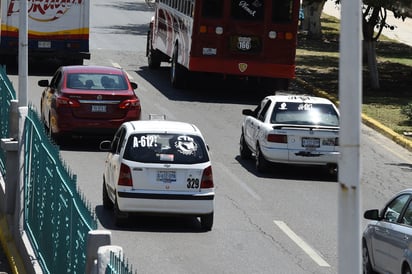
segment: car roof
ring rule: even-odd
[[[100,66],[92,65],[94,66],[84,65],[74,65],[72,66],[62,66],[61,68],[64,72],[69,73],[94,73],[115,74],[123,74],[123,70],[121,68],[105,66]]]
[[[328,99],[320,97],[312,96],[308,95],[292,94],[278,94],[274,95],[266,96],[266,98],[271,100],[274,101],[291,102],[295,102],[299,103],[301,102],[310,103],[327,104],[331,104],[332,102]]]
[[[189,134],[193,135],[202,136],[200,131],[194,124],[183,122],[178,121],[160,120],[139,120],[137,121],[132,121],[124,123],[124,124],[131,132],[136,133],[170,133]]]

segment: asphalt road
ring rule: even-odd
[[[238,161],[236,157],[238,150],[237,144],[241,109],[253,105],[255,96],[235,94],[237,100],[233,100],[233,95],[222,90],[199,89],[195,92],[177,92],[169,88],[167,68],[155,74],[147,72],[144,54],[145,32],[150,14],[143,5],[121,1],[93,1],[92,15],[91,46],[93,50],[91,63],[102,64],[121,64],[139,84],[138,92],[142,99],[145,118],[149,112],[164,113],[171,119],[182,119],[196,122],[203,129],[212,151],[218,188],[216,227],[211,233],[197,233],[195,222],[178,219],[145,219],[135,223],[136,227],[123,229],[114,227],[110,214],[101,210],[100,185],[102,154],[88,147],[65,147],[62,152],[65,160],[78,177],[80,187],[96,210],[101,227],[113,231],[113,244],[123,246],[130,261],[141,274],[158,272],[181,273],[202,269],[203,274],[217,269],[226,273],[244,273],[248,272],[275,273],[283,270],[287,273],[336,273],[337,257],[335,250],[336,246],[336,192],[337,185],[324,179],[315,171],[289,169],[269,176],[259,176],[254,172],[252,163]],[[411,155],[369,128],[363,127],[362,133],[365,138],[362,147],[367,153],[364,159],[363,191],[367,197],[363,201],[365,207],[372,207],[384,200],[393,192],[406,186],[403,172],[410,170]],[[283,220],[321,253],[326,261],[331,264],[331,268],[319,268],[278,229],[279,220]],[[33,102],[38,103],[40,89],[35,87],[39,77],[30,77],[30,95]],[[109,15],[109,11],[122,12],[122,16]],[[312,175],[311,181],[302,177]],[[136,17],[144,18],[136,23]],[[112,17],[118,20],[113,24]],[[317,196],[320,201],[312,199]],[[91,167],[84,169],[85,164]]]

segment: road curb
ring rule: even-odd
[[[402,136],[391,129],[382,124],[376,120],[362,113],[361,115],[362,121],[364,124],[374,129],[403,147],[412,152],[412,141],[406,137]],[[317,88],[308,83],[300,78],[296,78],[295,81],[307,90],[311,91],[314,95],[327,98],[333,102],[337,105],[339,105],[339,101],[337,97],[330,94],[323,90]]]
[[[11,271],[15,274],[23,274],[25,273],[23,265],[23,261],[19,254],[13,238],[8,228],[7,218],[4,214],[0,213],[0,243],[8,260]]]

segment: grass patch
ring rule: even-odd
[[[380,83],[380,89],[371,89],[369,82],[369,73],[366,65],[362,69],[363,76],[362,107],[362,112],[398,133],[408,132],[412,132],[412,122],[404,115],[400,113],[401,107],[412,102],[412,47],[398,42],[381,35],[380,39],[377,44],[378,67]],[[339,79],[339,32],[340,24],[339,20],[334,17],[323,14],[321,18],[322,26],[323,39],[319,40],[314,40],[304,35],[299,34],[296,58],[296,73],[298,77],[313,85],[318,88],[338,97]]]

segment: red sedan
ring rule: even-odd
[[[41,97],[41,119],[48,130],[51,137],[55,139],[64,135],[81,134],[105,135],[114,133],[124,121],[140,120],[141,112],[141,106],[140,101],[134,90],[137,88],[137,84],[130,81],[125,71],[119,68],[100,66],[61,66],[55,73],[50,82],[47,80],[42,80],[38,81],[38,85],[45,88]]]

